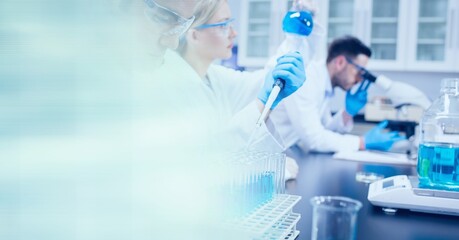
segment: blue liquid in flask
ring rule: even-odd
[[[283,28],[284,32],[291,33],[303,36],[308,36],[312,32],[313,26],[313,19],[311,13],[306,11],[289,11],[286,15],[283,20]]]
[[[451,144],[426,143],[420,145],[419,149],[417,169],[420,183],[420,187],[447,190],[459,191],[459,145]]]

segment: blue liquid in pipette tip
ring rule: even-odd
[[[449,144],[421,144],[419,148],[418,161],[417,169],[420,183],[420,187],[447,190],[459,191],[459,145]]]

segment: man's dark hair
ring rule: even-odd
[[[372,53],[370,48],[368,47],[357,38],[349,35],[347,35],[342,37],[335,39],[330,45],[328,49],[327,62],[328,63],[338,56],[343,55],[352,59],[354,59],[357,55],[362,54],[366,55],[370,58]]]

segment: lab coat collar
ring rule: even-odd
[[[191,81],[188,84],[192,83],[198,85],[205,86],[206,89],[211,91],[213,89],[210,87],[211,83],[209,79],[202,79],[189,63],[181,56],[177,52],[167,49],[165,56],[165,65],[169,64],[170,68],[169,69],[172,73],[176,74],[180,74],[186,81]]]
[[[182,76],[188,76],[183,79],[191,79],[191,81],[196,82],[201,82],[201,79],[196,72],[186,60],[184,59],[176,52],[168,49],[165,54],[164,61],[164,65],[170,66],[169,67],[169,69],[174,71],[170,73],[176,74],[180,74]]]

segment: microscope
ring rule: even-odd
[[[385,98],[377,98],[367,104],[365,108],[365,112],[364,116],[366,121],[381,122],[379,121],[389,120],[388,128],[392,131],[398,131],[404,133],[408,141],[403,141],[395,144],[390,151],[401,152],[406,152],[412,158],[416,157],[418,141],[416,131],[423,114],[424,110],[430,106],[431,102],[424,93],[415,87],[405,83],[394,81],[382,75],[377,77],[362,67],[362,78],[366,79],[384,91]]]

